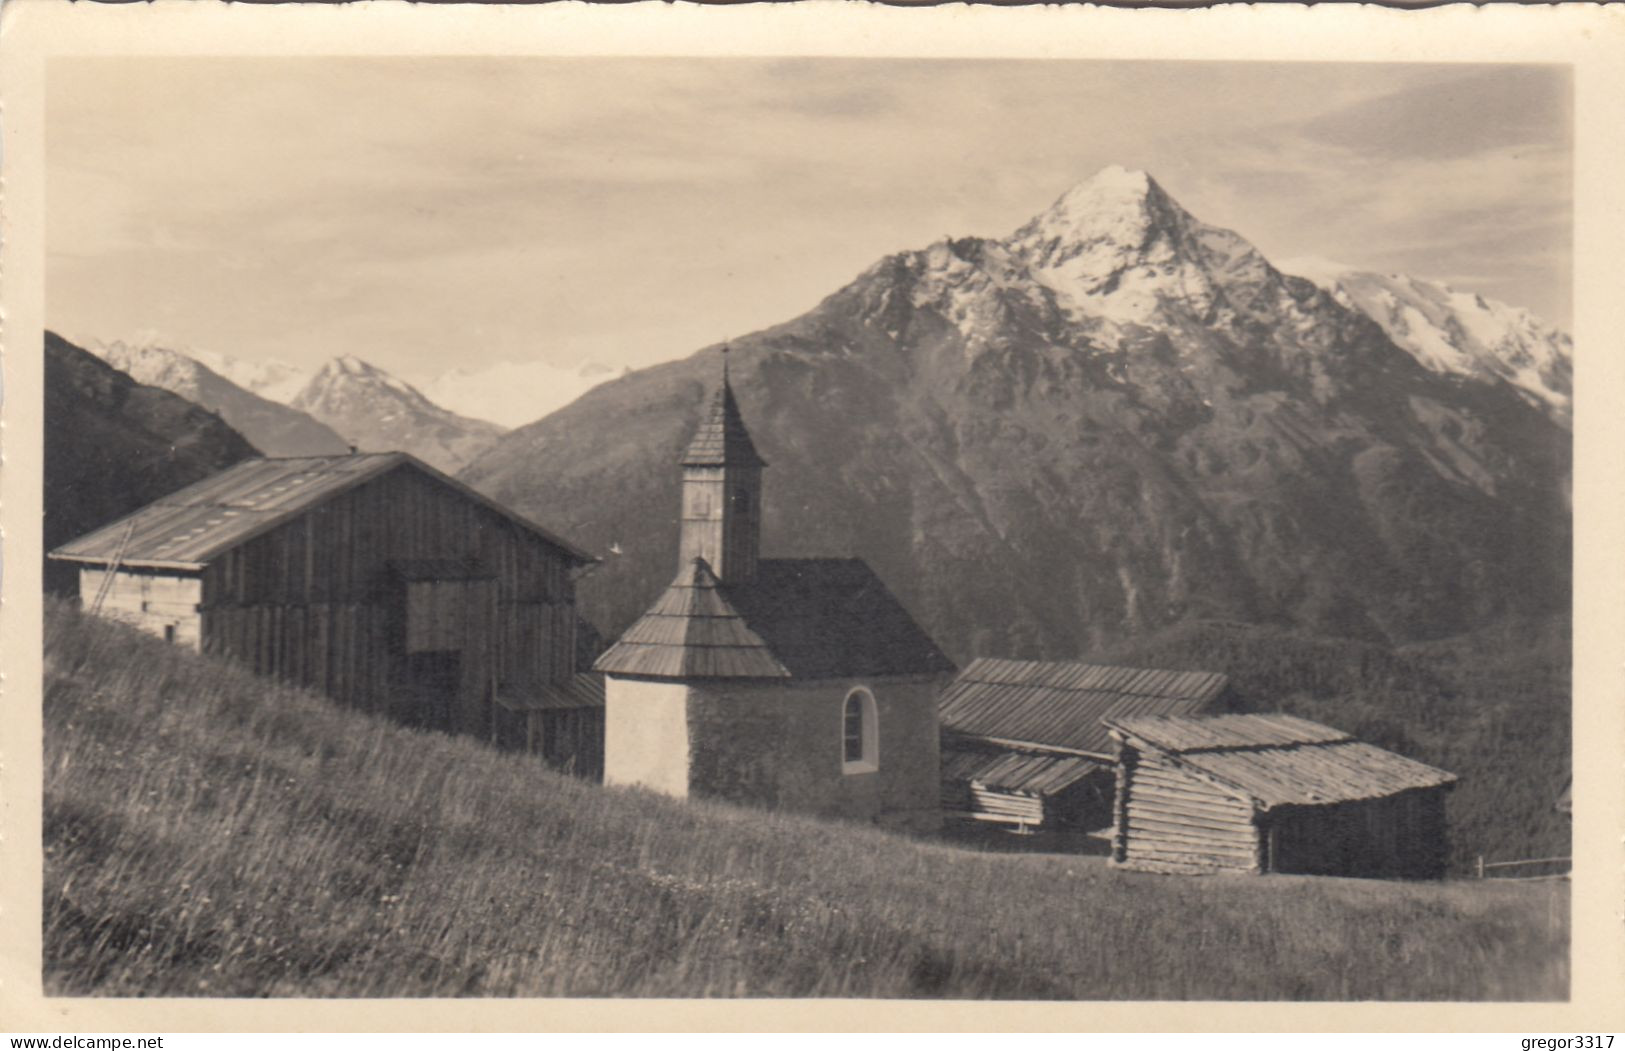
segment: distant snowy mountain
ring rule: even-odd
[[[143,383],[63,337],[47,330],[44,335],[44,382],[43,547],[46,551],[102,526],[142,506],[256,454],[255,447],[220,417],[174,392]],[[78,574],[70,563],[48,562],[44,568],[46,589],[70,595],[76,592]]]
[[[321,455],[345,452],[347,444],[329,428],[303,412],[244,388],[241,384],[215,370],[204,361],[233,362],[227,356],[174,350],[159,346],[132,346],[120,341],[90,345],[91,352],[138,383],[167,390],[217,414],[267,456]]]
[[[270,400],[286,404],[308,383],[310,373],[284,362],[272,359],[247,360],[209,351],[187,350],[188,355],[239,386]]]
[[[585,363],[575,368],[565,368],[539,361],[527,362],[504,362],[478,369],[457,368],[421,383],[420,389],[432,401],[458,413],[512,427],[533,422],[568,404],[596,385],[618,375],[615,370],[597,363]]]
[[[291,405],[317,418],[363,451],[406,451],[443,470],[455,471],[491,445],[506,429],[484,420],[464,417],[439,406],[414,387],[391,374],[352,355],[343,355],[327,362],[292,400]]]
[[[1281,270],[1312,280],[1344,304],[1374,319],[1393,341],[1431,371],[1510,385],[1524,398],[1567,428],[1572,424],[1572,342],[1570,336],[1526,310],[1442,284],[1405,275],[1373,273],[1315,257],[1283,261]]]

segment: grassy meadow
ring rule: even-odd
[[[1292,877],[1170,877],[1113,870],[1101,858],[995,853],[807,819],[600,788],[551,773],[524,756],[496,753],[476,743],[394,726],[51,603],[47,607],[44,966],[48,994],[130,996],[766,996],[1129,999],[1564,999],[1568,990],[1567,883],[1401,883]]]

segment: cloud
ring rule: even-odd
[[[1323,254],[1377,267],[1493,277],[1499,297],[1537,307],[1566,300],[1569,145],[1552,103],[1568,90],[1561,72],[1405,65],[808,59],[189,59],[62,59],[51,64],[47,117],[47,282],[52,323],[108,338],[160,324],[195,346],[305,361],[343,349],[421,373],[448,355],[542,356],[566,365],[583,347],[637,365],[794,316],[882,256],[951,234],[1004,236],[1078,180],[1110,162],[1149,169],[1198,216],[1235,228],[1273,255]]]
[[[1447,80],[1432,80],[1334,110],[1302,126],[1304,137],[1375,159],[1401,160],[1458,158],[1530,143],[1548,147],[1567,144],[1572,117],[1572,83],[1567,66],[1513,66],[1471,69]]]

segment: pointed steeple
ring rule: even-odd
[[[726,346],[723,351],[723,372],[722,381],[680,462],[684,466],[767,466],[756,449],[747,429],[731,388],[728,369],[728,352]]]
[[[724,347],[722,381],[681,460],[683,475],[683,497],[679,559],[684,568],[695,558],[703,558],[723,585],[747,584],[755,578],[758,559],[761,515],[761,478],[765,463],[754,446],[731,388],[727,351]]]

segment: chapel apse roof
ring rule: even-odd
[[[595,664],[595,669],[612,674],[657,678],[789,678],[806,680],[924,675],[953,672],[954,666],[867,564],[857,558],[760,559],[756,579],[748,584],[721,584],[704,561],[697,558]]]
[[[249,459],[157,500],[124,517],[61,546],[49,553],[53,559],[94,564],[118,563],[138,567],[197,569],[229,550],[341,494],[398,468],[409,467],[493,512],[585,565],[597,559],[528,519],[404,452]]]
[[[728,598],[709,564],[696,557],[680,571],[677,577],[644,615],[631,625],[594,663],[595,672],[654,678],[786,678],[791,675],[760,636],[753,632]]]

